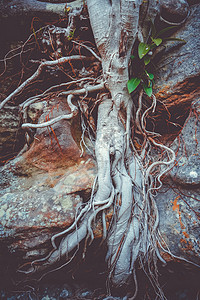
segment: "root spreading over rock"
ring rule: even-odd
[[[150,105],[144,109],[143,100],[144,96],[142,90],[135,99],[136,103],[134,108],[133,99],[128,93],[126,85],[129,78],[128,71],[130,58],[134,43],[141,34],[141,30],[139,24],[140,6],[143,1],[130,1],[124,0],[118,1],[88,0],[87,2],[90,20],[96,44],[101,58],[89,47],[85,47],[93,56],[90,60],[96,59],[102,63],[102,75],[93,82],[90,77],[86,77],[52,87],[40,95],[31,97],[21,104],[21,110],[23,114],[23,128],[38,128],[50,126],[59,121],[72,118],[78,113],[78,106],[72,103],[72,98],[79,97],[83,94],[93,93],[99,91],[96,102],[98,106],[95,148],[95,154],[98,167],[97,179],[89,201],[78,209],[74,223],[68,228],[52,237],[53,251],[46,257],[32,262],[30,268],[20,271],[29,274],[36,272],[43,272],[60,261],[69,263],[71,259],[70,252],[79,248],[80,241],[85,240],[91,242],[94,238],[94,222],[97,216],[101,216],[103,237],[107,244],[108,279],[113,285],[121,286],[129,280],[130,276],[134,277],[136,289],[134,299],[137,292],[135,269],[136,262],[147,266],[152,282],[157,289],[158,297],[165,298],[159,285],[156,270],[156,262],[158,258],[164,262],[163,258],[160,256],[159,249],[162,245],[158,230],[159,216],[154,197],[155,193],[162,185],[161,178],[169,169],[175,159],[175,153],[157,140],[158,134],[147,130],[146,125],[146,119],[150,111],[156,111],[156,97],[152,95]],[[67,96],[67,102],[71,112],[39,124],[32,124],[27,122],[27,109],[34,101],[39,101],[51,93],[58,88],[57,96]],[[1,103],[0,108],[3,106],[39,76],[44,68],[58,66],[67,62],[89,60],[83,55],[70,55],[50,61],[41,62],[36,72],[22,84]],[[61,88],[74,84],[84,84],[86,81],[89,85],[67,90]],[[136,150],[135,133],[140,139],[140,148]],[[108,210],[112,212],[112,217],[108,225],[106,217]],[[69,28],[65,30],[69,35],[72,24],[69,20]],[[57,37],[64,32],[58,28]],[[82,107],[84,98],[77,101]],[[152,156],[153,148],[157,152],[156,156]],[[45,28],[45,38],[47,38],[48,28]],[[76,46],[81,47],[81,43],[75,42]],[[51,36],[52,26],[48,31]],[[53,30],[56,37],[56,26]]]

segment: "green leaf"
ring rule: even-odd
[[[129,57],[133,60],[135,57],[136,56],[132,55]]]
[[[176,38],[167,38],[163,40],[168,41],[181,41],[179,42],[187,43],[184,39]]]
[[[156,45],[157,46],[158,46],[162,43],[162,39],[161,38],[157,38],[155,39],[151,38],[152,40]]]
[[[143,82],[143,86],[144,90],[149,97],[151,97],[152,93],[152,87],[151,86],[149,87],[145,84]]]
[[[150,19],[151,32],[151,36],[154,38],[156,34],[156,30],[154,22]]]
[[[152,73],[148,73],[145,69],[145,71],[149,79],[152,80],[154,79],[154,75]]]
[[[162,36],[163,34],[171,29],[178,27],[176,26],[169,26],[171,27],[167,27],[163,29],[156,34],[156,37]]]
[[[150,45],[149,45],[145,43],[140,43],[138,47],[138,54],[140,59],[141,59],[148,53],[150,49]]]
[[[153,83],[152,80],[148,80],[148,87],[152,87],[151,88],[153,87]]]
[[[139,85],[141,81],[141,79],[134,77],[136,78],[131,78],[129,81],[128,79],[127,86],[129,94],[133,92],[137,87]]]
[[[149,56],[145,56],[144,58],[144,62],[145,66],[149,64],[150,62],[150,60]]]
[[[156,47],[156,43],[155,45],[154,43],[150,45],[150,50],[152,50]]]

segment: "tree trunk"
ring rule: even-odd
[[[134,264],[140,253],[146,254],[149,246],[147,226],[147,216],[144,215],[138,222],[138,207],[143,205],[145,196],[143,192],[144,175],[142,169],[137,160],[135,154],[130,152],[129,144],[130,124],[132,101],[127,89],[128,73],[128,65],[134,41],[136,40],[139,28],[139,12],[141,1],[112,1],[112,4],[107,1],[92,1],[88,0],[88,8],[92,27],[97,47],[101,55],[103,72],[106,85],[111,94],[111,98],[104,101],[99,107],[96,148],[96,155],[98,166],[98,188],[97,197],[101,202],[106,200],[114,188],[114,198],[113,202],[115,206],[116,214],[115,218],[108,236],[108,253],[107,258],[109,263],[110,273],[110,277],[113,283],[117,285],[121,285],[127,281],[134,268]],[[126,108],[126,127],[125,129],[119,117],[121,107]],[[134,190],[136,185],[140,192]],[[134,164],[134,172],[131,170]]]

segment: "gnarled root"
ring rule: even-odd
[[[70,252],[79,246],[79,244],[84,238],[93,240],[94,236],[93,229],[93,222],[98,214],[102,212],[103,236],[107,241],[108,251],[107,258],[109,269],[109,277],[114,285],[121,285],[127,281],[130,276],[134,271],[136,261],[139,257],[144,258],[150,248],[152,249],[157,247],[154,233],[158,224],[156,207],[150,196],[145,179],[145,170],[140,160],[140,157],[135,153],[128,152],[129,157],[125,157],[126,141],[126,136],[125,129],[118,117],[118,111],[116,107],[110,99],[104,99],[99,106],[98,117],[96,147],[95,149],[98,167],[98,188],[96,194],[92,195],[90,200],[79,212],[73,224],[67,229],[52,238],[52,244],[54,249],[50,255],[46,258],[39,260],[33,262],[30,269],[24,273],[40,272],[56,264],[60,260],[69,261]],[[108,229],[105,220],[105,213],[113,204],[113,217]],[[57,248],[56,241],[58,237],[63,237],[61,242]],[[147,168],[147,175],[149,171]]]

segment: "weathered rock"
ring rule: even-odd
[[[20,127],[20,119],[18,111],[18,108],[11,106],[5,106],[2,110],[0,116],[0,164],[5,163],[5,161],[17,154],[17,150],[18,152],[20,148],[20,140],[23,147],[23,133]]]
[[[0,195],[1,195],[0,222],[1,229],[0,240],[7,240],[11,251],[17,250],[26,253],[26,257],[35,256],[44,252],[44,248],[49,245],[49,240],[53,233],[57,232],[71,224],[75,216],[77,205],[82,203],[83,199],[87,200],[93,183],[96,171],[95,163],[93,159],[87,155],[80,157],[81,152],[72,135],[70,122],[65,120],[52,126],[51,129],[45,128],[37,129],[32,145],[28,151],[6,164],[1,170],[1,178],[0,182],[1,186]],[[67,106],[61,103],[60,105],[53,105],[47,117],[51,118],[62,114],[63,110],[68,111]],[[39,118],[38,122],[43,122],[47,113],[44,108],[44,114]],[[36,116],[32,112],[32,117]]]
[[[200,189],[192,191],[188,189],[175,185],[172,183],[168,185],[164,185],[160,191],[157,196],[157,202],[159,213],[160,222],[159,226],[161,235],[163,239],[163,247],[167,246],[171,253],[181,262],[181,257],[182,258],[193,263],[200,264],[200,250],[199,219],[199,203],[200,199],[199,195]],[[161,252],[162,255],[167,262],[173,260],[172,256],[162,250]]]
[[[159,226],[162,237],[172,253],[177,256],[198,264],[200,263],[200,238],[199,227],[200,207],[199,203],[200,199],[200,147],[198,142],[200,139],[200,130],[199,118],[200,112],[199,108],[200,102],[198,101],[193,104],[191,112],[185,123],[183,130],[173,143],[172,148],[176,154],[176,162],[169,174],[170,178],[168,183],[164,185],[158,193],[156,198],[160,217],[160,224]],[[163,253],[167,260],[171,260],[173,258]]]
[[[186,41],[186,45],[180,42],[167,42],[165,47],[155,58],[155,63],[157,67],[156,76],[156,84],[155,86],[157,99],[161,101],[169,108],[173,108],[179,111],[180,115],[182,108],[186,109],[190,107],[191,102],[198,98],[200,92],[199,83],[198,85],[200,75],[199,68],[200,61],[199,50],[199,42],[197,37],[197,33],[199,29],[200,21],[200,5],[194,5],[186,22],[172,37],[182,39]]]
[[[163,19],[167,22],[172,22],[176,24],[184,21],[188,15],[189,10],[189,6],[186,0],[161,0],[160,3],[160,14]]]
[[[200,147],[199,143],[200,139],[200,125],[199,121],[200,111],[200,100],[193,103],[188,119],[187,119],[183,128],[178,138],[177,137],[172,146],[172,147],[176,154],[176,163],[172,170],[171,169],[171,174],[172,180],[178,184],[189,187],[190,189],[200,187]]]
[[[185,123],[181,132],[171,146],[176,154],[176,163],[173,167],[167,180],[160,191],[158,193],[156,198],[160,217],[160,232],[166,244],[174,255],[184,258],[198,264],[200,263],[200,244],[199,227],[200,175],[199,142],[200,138],[199,125],[199,94],[200,92],[198,83],[199,79],[199,53],[198,40],[196,34],[199,24],[200,5],[191,6],[191,12],[189,17],[185,24],[179,29],[173,37],[184,39],[187,43],[184,45],[177,42],[166,44],[166,48],[159,53],[157,57],[156,89],[157,91],[156,96],[170,111],[174,120],[178,122],[179,118],[188,111],[189,115]],[[173,258],[163,253],[164,257],[169,261]],[[190,109],[192,101],[193,103],[191,110]]]
[[[0,210],[1,238],[8,246],[11,252],[15,251],[20,252],[24,255],[24,259],[32,259],[48,252],[51,247],[49,242],[52,235],[69,226],[74,219],[77,205],[88,199],[96,172],[95,162],[91,157],[87,156],[80,158],[80,150],[72,135],[69,121],[63,121],[52,126],[53,131],[49,133],[46,128],[37,129],[33,143],[28,151],[6,164],[1,170],[1,206]],[[199,110],[198,102],[196,102],[187,121],[180,135],[174,142],[172,147],[177,154],[177,164],[173,168],[170,174],[171,180],[159,191],[156,199],[160,216],[160,231],[164,241],[174,255],[182,257],[195,263],[199,263],[199,225],[198,221],[199,213],[199,171],[197,167],[199,163],[199,122],[198,118]],[[55,117],[62,113],[65,105],[61,103],[58,107],[52,104],[50,117]],[[36,121],[40,123],[45,120],[46,111],[43,107],[43,114],[37,119],[38,114],[35,106],[35,115],[32,108],[30,115]],[[170,256],[162,252],[164,258],[171,260]],[[192,169],[187,168],[193,160]]]

